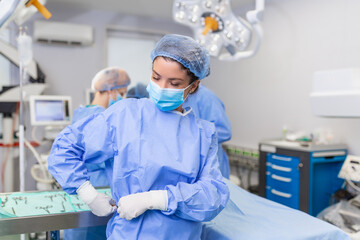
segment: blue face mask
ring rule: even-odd
[[[160,110],[165,111],[170,111],[175,109],[179,107],[184,101],[184,91],[192,85],[191,83],[188,87],[182,89],[162,88],[160,87],[155,83],[151,80],[146,89],[148,91],[150,99],[151,99]]]
[[[122,100],[123,99],[120,94],[117,94],[116,96],[116,100],[113,100],[111,96],[110,95],[109,102],[108,107],[109,107],[118,101]]]

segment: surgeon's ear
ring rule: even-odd
[[[198,87],[200,83],[200,80],[195,80],[195,81],[191,87],[190,91],[190,95],[191,94],[197,91]]]
[[[111,90],[108,91],[109,95],[109,98],[113,99],[111,100],[116,100],[116,94],[117,90],[115,89]]]

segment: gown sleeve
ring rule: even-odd
[[[218,142],[214,128],[213,130],[210,139],[203,139],[203,142],[211,142],[206,144],[201,144],[206,146],[207,150],[205,155],[200,156],[201,160],[201,168],[198,177],[194,183],[179,182],[176,186],[171,185],[167,185],[166,189],[168,192],[168,210],[163,212],[164,214],[169,215],[174,214],[184,219],[195,221],[209,221],[215,217],[225,206],[229,197],[229,191],[225,183],[223,182],[221,172],[220,172],[217,158]]]
[[[64,129],[57,137],[54,142],[48,160],[48,167],[49,171],[52,175],[59,183],[68,194],[75,194],[77,189],[85,182],[89,180],[88,172],[85,163],[100,163],[114,156],[115,151],[113,147],[114,137],[113,130],[111,130],[103,114],[99,113],[80,120]]]

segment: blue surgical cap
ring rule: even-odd
[[[93,91],[107,91],[120,88],[125,88],[130,85],[131,80],[126,71],[118,67],[110,67],[102,70],[97,73],[94,77],[92,81],[92,87],[91,87]]]
[[[190,37],[179,35],[174,34],[166,35],[158,41],[154,49],[151,53],[152,62],[158,56],[168,57],[178,62],[191,71],[194,75],[200,79],[207,77],[210,73],[210,59],[208,51],[193,39]]]

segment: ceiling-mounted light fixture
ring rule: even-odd
[[[239,17],[235,16],[231,9],[230,0],[175,0],[173,7],[173,16],[175,21],[188,26],[192,28],[195,36],[199,43],[207,48],[211,56],[215,56],[222,60],[233,61],[253,56],[258,51],[262,36],[262,29],[260,23],[264,7],[264,0],[256,0],[256,9],[247,13],[247,21]],[[252,49],[248,49],[252,42],[254,42]]]

